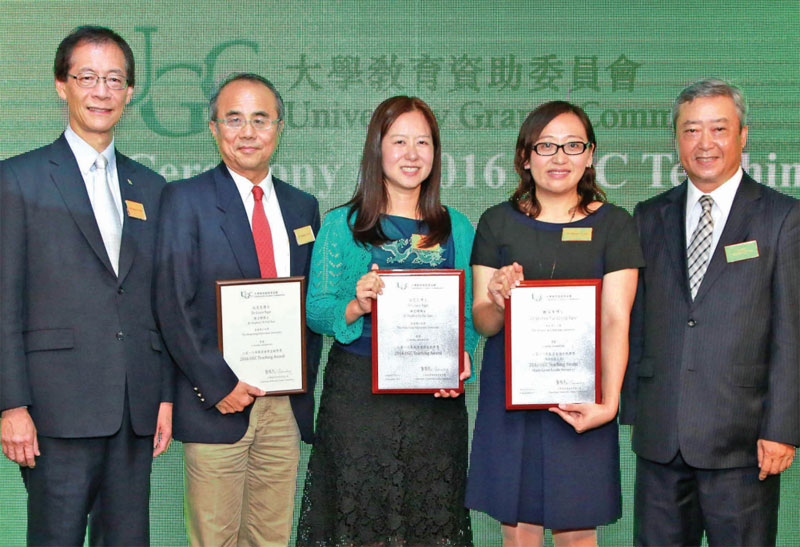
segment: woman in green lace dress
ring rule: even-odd
[[[465,270],[465,341],[467,369],[461,378],[469,377],[471,357],[478,340],[471,321],[471,273],[468,262],[475,231],[466,216],[442,205],[439,198],[441,159],[438,124],[430,108],[420,99],[400,96],[385,100],[374,112],[367,131],[357,191],[351,201],[327,214],[315,243],[307,301],[307,319],[310,329],[336,338],[326,366],[315,441],[310,460],[298,530],[297,545],[472,545],[469,513],[463,506],[467,464],[467,415],[463,397],[443,390],[433,396],[424,394],[376,395],[371,394],[371,308],[383,284],[374,269],[460,268]]]

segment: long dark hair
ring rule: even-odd
[[[521,127],[516,146],[514,164],[515,169],[520,178],[519,185],[510,199],[513,206],[520,211],[534,218],[541,214],[541,205],[536,196],[536,189],[532,174],[524,165],[530,158],[533,146],[546,126],[558,116],[567,113],[571,113],[577,116],[585,128],[588,141],[596,155],[596,140],[591,122],[583,109],[576,105],[563,101],[550,101],[542,104],[532,111],[526,118]],[[577,186],[577,191],[580,199],[577,209],[587,215],[591,213],[588,207],[594,201],[606,202],[607,198],[603,190],[597,185],[594,166],[586,167],[584,173]]]
[[[355,241],[362,244],[381,245],[389,240],[381,228],[380,223],[381,214],[385,213],[388,205],[388,195],[385,187],[382,163],[382,141],[392,124],[403,114],[415,111],[422,112],[430,128],[434,149],[433,165],[429,176],[422,182],[417,206],[418,214],[428,227],[429,232],[422,243],[422,247],[430,247],[446,241],[450,235],[451,229],[450,217],[440,201],[441,159],[440,138],[438,124],[430,107],[418,97],[396,96],[383,101],[373,112],[368,128],[362,158],[357,189],[352,198],[344,205],[349,207],[348,221]]]

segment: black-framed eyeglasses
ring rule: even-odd
[[[67,74],[74,79],[79,87],[86,88],[94,88],[101,79],[109,89],[116,90],[121,90],[128,87],[128,81],[124,76],[116,75],[100,76],[92,72],[85,72],[75,75],[71,74]]]
[[[537,155],[544,156],[552,156],[556,154],[560,148],[566,155],[581,155],[590,145],[589,143],[577,141],[571,141],[560,145],[555,143],[545,142],[541,142],[533,145],[532,149]]]
[[[215,120],[216,122],[224,124],[228,129],[235,130],[239,130],[249,123],[255,130],[267,132],[273,130],[283,120],[279,119],[273,120],[269,118],[261,116],[256,116],[249,120],[248,120],[242,116],[229,116],[229,117]]]

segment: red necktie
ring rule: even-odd
[[[260,186],[254,185],[252,191],[255,199],[252,222],[252,229],[262,278],[272,278],[277,277],[270,226],[266,216],[264,206],[262,200],[264,192]]]

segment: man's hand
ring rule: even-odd
[[[253,403],[256,397],[266,395],[265,391],[240,381],[239,381],[232,391],[214,406],[223,414],[225,414],[243,411],[247,406]]]
[[[20,407],[4,410],[0,416],[0,444],[2,444],[2,450],[6,457],[22,466],[35,467],[35,456],[40,456],[36,429],[32,419],[26,408]]]
[[[764,480],[769,475],[779,474],[787,469],[791,466],[795,453],[795,447],[791,445],[775,441],[771,441],[763,439],[757,440],[758,464],[760,469],[759,480]]]
[[[172,439],[172,418],[173,404],[169,402],[162,402],[160,405],[157,420],[157,428],[154,436],[153,451],[153,458],[165,452],[168,448]]]

